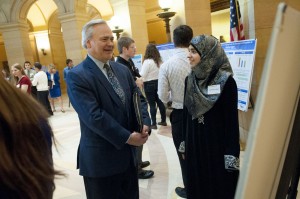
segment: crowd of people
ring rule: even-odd
[[[59,102],[60,108],[61,113],[65,113],[62,96],[60,78],[59,72],[54,64],[50,64],[47,66],[43,66],[40,62],[35,62],[32,66],[30,61],[25,61],[23,66],[18,63],[13,64],[10,69],[8,65],[4,65],[2,71],[2,75],[10,84],[14,85],[22,91],[26,93],[30,96],[39,101],[48,112],[51,116],[56,111],[55,102],[56,98]],[[73,62],[71,59],[67,59],[66,62],[67,66],[63,70],[64,80],[66,80],[66,77],[69,70],[73,68]]]
[[[141,69],[137,68],[132,60],[136,52],[135,41],[129,37],[122,37],[118,39],[117,44],[119,55],[113,61],[114,39],[113,34],[106,21],[99,19],[94,19],[85,24],[82,30],[82,45],[87,51],[87,58],[75,67],[71,59],[67,59],[63,73],[67,86],[67,91],[70,101],[79,117],[81,130],[81,136],[77,156],[77,166],[79,173],[83,178],[87,199],[111,198],[115,199],[126,198],[135,199],[139,198],[138,179],[147,179],[154,176],[154,171],[143,169],[150,165],[150,161],[142,161],[142,150],[152,131],[158,129],[158,125],[167,126],[166,104],[171,102],[171,109],[170,120],[173,140],[182,172],[183,187],[175,187],[175,193],[182,198],[196,199],[200,198],[213,199],[233,199],[239,174],[239,154],[240,150],[237,103],[237,88],[230,63],[218,40],[210,35],[193,36],[193,31],[188,25],[181,25],[174,29],[173,38],[175,49],[172,57],[163,62],[159,52],[155,44],[147,44]],[[9,89],[16,96],[16,100],[27,95],[28,103],[37,100],[43,106],[45,111],[40,115],[29,107],[19,112],[36,115],[33,119],[39,139],[44,136],[48,146],[51,146],[53,134],[45,116],[52,115],[56,110],[54,100],[58,99],[61,112],[65,112],[61,95],[60,80],[59,72],[53,64],[49,64],[47,72],[42,70],[42,65],[37,62],[31,68],[31,63],[26,61],[23,66],[17,63],[11,66],[11,70],[3,69],[3,77],[0,82],[7,93]],[[48,179],[41,182],[46,184],[39,184],[36,188],[51,195],[54,187],[53,178],[57,173],[49,163],[49,173],[42,176]],[[9,142],[21,128],[14,128],[8,121],[12,121],[1,108],[0,118],[8,124],[3,127],[11,131],[11,135],[5,138],[1,128],[0,135]],[[21,194],[26,190],[14,191],[12,181],[0,179],[4,189],[0,189],[0,193],[12,195]],[[0,161],[20,161],[12,159],[9,152],[2,152],[6,156],[0,157]],[[41,154],[32,154],[37,155],[48,153],[46,160],[51,163],[51,154],[49,148],[41,150]],[[4,177],[11,177],[10,168],[0,167],[0,172],[6,171]],[[0,141],[0,145],[10,149],[16,147]],[[157,108],[161,116],[161,121],[156,122]],[[0,100],[5,101],[5,96],[0,94]],[[12,88],[9,84],[13,84],[17,88]]]

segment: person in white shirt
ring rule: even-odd
[[[158,82],[158,95],[162,102],[168,103],[171,98],[173,111],[171,112],[170,119],[171,124],[173,141],[178,155],[181,167],[183,180],[184,188],[180,187],[176,187],[175,191],[177,195],[183,198],[186,198],[186,177],[185,162],[182,156],[178,151],[182,137],[183,113],[184,87],[185,79],[191,70],[188,58],[187,58],[189,54],[188,49],[191,40],[193,36],[193,31],[189,26],[185,25],[179,25],[173,32],[173,37],[175,48],[174,55],[165,62],[164,62],[160,68]]]
[[[48,80],[47,76],[45,72],[40,69],[42,69],[42,65],[38,62],[35,62],[34,64],[36,72],[36,73],[32,82],[32,85],[37,87],[37,100],[43,105],[50,115],[54,115],[53,114],[48,97],[49,95],[49,91]]]
[[[166,111],[165,107],[163,103],[159,98],[157,93],[158,85],[158,78],[159,70],[161,63],[162,63],[160,54],[158,50],[154,44],[148,44],[146,48],[143,64],[141,69],[141,73],[140,73],[143,79],[144,85],[144,89],[148,102],[150,106],[150,111],[152,123],[151,126],[152,129],[157,129],[157,124],[160,125],[166,126],[167,125],[166,120]],[[158,106],[161,116],[161,122],[156,123],[156,119],[157,107]]]

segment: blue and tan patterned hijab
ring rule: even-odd
[[[202,117],[201,116],[205,113],[211,109],[219,98],[223,90],[225,84],[229,76],[233,75],[232,69],[227,57],[223,49],[218,41],[215,37],[207,35],[201,35],[193,38],[190,43],[195,49],[199,53],[201,60],[197,65],[193,67],[191,72],[188,77],[186,90],[185,101],[184,103],[187,108],[193,119]],[[220,85],[220,93],[214,94],[208,94],[208,87],[213,85]]]

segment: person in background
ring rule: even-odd
[[[138,68],[136,68],[134,63],[132,60],[136,53],[136,49],[135,42],[132,38],[126,37],[122,37],[118,39],[118,43],[117,44],[118,46],[119,56],[117,56],[116,62],[120,63],[128,67],[131,72],[138,87],[141,88],[143,87],[143,82],[140,74]]]
[[[68,73],[73,67],[73,61],[71,59],[67,59],[66,61],[66,65],[68,65],[64,68],[63,75],[64,80],[66,83]],[[69,104],[68,106],[70,107],[70,98],[69,101],[68,105]]]
[[[60,103],[60,107],[62,113],[63,112],[64,114],[65,111],[63,107],[63,102],[61,94],[60,80],[60,76],[58,71],[57,71],[55,66],[52,64],[51,63],[48,67],[47,78],[48,76],[48,81],[51,81],[49,92],[50,94],[50,100],[52,107],[52,111],[54,112],[56,111],[54,102],[55,98],[56,100],[57,98]]]
[[[147,104],[145,99],[136,85],[130,72],[127,67],[115,62],[110,61],[113,53],[114,43],[113,33],[105,21],[101,19],[94,19],[84,25],[82,31],[82,46],[86,49],[88,54],[85,60],[68,72],[67,85],[68,92],[71,102],[79,117],[81,129],[81,135],[77,157],[77,168],[79,168],[79,174],[83,176],[87,199],[122,199],[126,198],[135,199],[139,199],[139,191],[137,174],[136,147],[143,144],[147,141],[149,134],[150,119],[147,109]],[[144,125],[142,131],[138,131],[138,123],[134,109],[133,102],[133,94],[136,93],[140,96],[141,114]]]
[[[209,199],[233,199],[238,179],[239,171],[239,155],[240,151],[239,138],[239,129],[237,103],[237,86],[233,76],[232,68],[224,51],[219,42],[215,37],[206,35],[200,35],[192,38],[189,50],[189,59],[192,67],[192,71],[186,79],[185,85],[183,135],[184,141],[180,147],[185,156],[187,171],[187,198],[192,199],[204,198]]]
[[[0,102],[1,106],[0,111],[0,177],[0,196],[4,199],[17,199],[21,198],[32,199],[52,199],[55,187],[54,180],[55,176],[60,175],[64,175],[60,172],[55,170],[53,166],[52,154],[51,149],[53,144],[55,145],[53,134],[47,119],[48,115],[34,99],[19,91],[2,78],[0,78]]]
[[[166,119],[166,109],[163,103],[159,98],[157,93],[158,83],[158,79],[159,69],[162,62],[160,54],[158,50],[154,44],[148,44],[145,52],[143,64],[141,70],[141,75],[143,79],[144,85],[144,89],[148,102],[150,106],[150,111],[152,123],[151,128],[153,129],[157,129],[156,116],[157,111],[157,107],[155,106],[158,106],[161,116],[161,122],[158,122],[158,126],[159,125],[167,126]]]
[[[64,68],[63,75],[64,81],[66,81],[68,73],[73,67],[73,61],[71,59],[67,59],[66,62],[66,67]]]
[[[186,187],[186,177],[185,162],[180,154],[177,150],[182,140],[182,135],[183,111],[184,81],[186,77],[190,72],[190,66],[188,58],[188,48],[191,40],[193,36],[193,31],[188,25],[182,25],[175,28],[173,32],[173,37],[175,48],[174,55],[164,62],[160,68],[158,82],[158,95],[162,102],[168,103],[171,98],[173,110],[170,115],[170,120],[171,124],[173,141],[177,152],[180,163],[182,173],[183,183]],[[186,198],[186,192],[185,187],[176,187],[175,191],[177,195],[183,198]]]
[[[31,63],[29,61],[25,61],[24,64],[24,71],[26,75],[30,80],[32,83],[35,74],[36,74],[35,70],[33,69],[32,68]],[[37,93],[36,86],[31,86],[31,95],[36,98]]]
[[[49,93],[49,88],[47,74],[43,71],[42,70],[42,66],[39,62],[35,62],[34,64],[36,72],[36,73],[32,82],[32,85],[37,87],[37,99],[44,107],[48,112],[51,115],[53,115],[49,101],[48,97]]]
[[[16,87],[20,89],[24,92],[29,94],[30,96],[31,92],[31,83],[30,79],[26,76],[23,67],[19,64],[17,63],[12,66],[12,72],[14,76],[16,84]]]
[[[7,80],[10,84],[15,85],[15,80],[13,76],[13,74],[12,76],[8,65],[3,65],[2,71],[1,71],[3,76],[5,80]]]
[[[138,87],[141,89],[143,88],[143,81],[139,72],[138,68],[135,67],[134,63],[131,58],[135,57],[136,49],[135,43],[133,39],[128,37],[122,37],[118,39],[118,44],[117,42],[119,54],[119,56],[117,56],[116,62],[117,62],[126,66],[127,66],[131,73]],[[143,145],[137,147],[138,170],[138,178],[141,179],[146,179],[150,178],[154,175],[154,171],[150,170],[146,170],[142,169],[150,165],[150,161],[142,161],[142,157]]]

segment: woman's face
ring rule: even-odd
[[[191,44],[189,47],[189,53],[188,58],[190,62],[190,65],[193,67],[197,65],[199,62],[200,64],[201,58],[199,54],[194,48]]]
[[[56,69],[55,68],[51,68],[49,71],[50,73],[55,74],[56,73]]]
[[[21,70],[17,69],[18,68],[13,67],[12,70],[13,75],[16,76],[16,77],[21,75]]]

